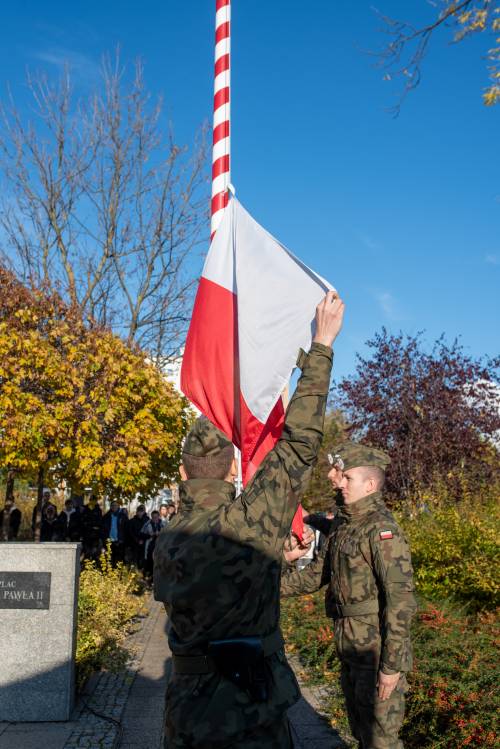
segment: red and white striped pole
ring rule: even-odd
[[[212,182],[211,215],[211,240],[219,226],[229,197],[228,190],[230,183],[230,34],[231,0],[216,0],[215,59],[214,102],[213,125]]]
[[[216,0],[215,47],[213,134],[212,169],[211,226],[211,241],[219,226],[229,199],[230,177],[230,58],[231,36],[231,0]],[[238,466],[238,476],[235,482],[236,494],[242,491],[241,451],[235,447],[235,456]]]

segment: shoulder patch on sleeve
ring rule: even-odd
[[[393,538],[393,534],[392,530],[386,529],[388,530],[383,530],[379,531],[379,539],[382,540],[388,540]]]

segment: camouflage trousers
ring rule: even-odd
[[[235,740],[230,743],[218,743],[212,749],[292,749],[293,746],[291,736],[289,723],[286,712],[279,721],[272,724],[258,727]],[[164,749],[194,749],[194,746],[183,743],[184,742],[170,741],[169,742],[165,736]]]
[[[406,675],[402,674],[398,684],[389,698],[383,701],[379,700],[377,692],[377,671],[369,669],[361,669],[344,662],[342,665],[341,680],[342,689],[344,694],[349,722],[353,736],[359,743],[360,749],[403,749],[403,744],[398,736],[404,718],[405,696],[407,689]]]

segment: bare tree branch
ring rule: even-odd
[[[207,127],[203,127],[191,150],[177,145],[172,128],[163,126],[161,101],[153,103],[144,86],[142,66],[136,63],[133,80],[129,83],[117,57],[103,61],[101,88],[85,101],[76,101],[68,68],[55,86],[44,75],[28,76],[27,84],[32,97],[33,121],[26,122],[16,107],[12,95],[0,110],[0,172],[3,178],[3,204],[0,213],[0,253],[25,283],[57,291],[90,318],[112,327],[130,343],[137,342],[159,359],[177,350],[186,330],[200,255],[199,246],[208,239]]]
[[[378,65],[385,70],[384,79],[389,80],[400,78],[404,79],[403,87],[396,104],[389,109],[395,117],[399,115],[403,102],[407,95],[417,87],[421,80],[421,67],[433,35],[441,26],[455,27],[454,41],[460,41],[466,36],[486,29],[491,20],[493,29],[493,16],[498,10],[493,7],[492,0],[464,0],[457,2],[450,0],[436,0],[432,5],[443,6],[434,22],[421,26],[416,26],[406,21],[397,20],[387,16],[374,9],[384,25],[382,31],[392,39],[381,51],[370,54],[378,58]],[[479,17],[481,22],[476,22]]]

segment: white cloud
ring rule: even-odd
[[[381,249],[381,244],[371,236],[365,233],[361,232],[357,232],[357,237],[365,247],[367,249],[371,252],[375,252]]]
[[[389,292],[381,292],[376,295],[376,298],[384,314],[389,318],[393,318],[394,314],[394,300],[392,296]]]
[[[67,65],[75,77],[82,82],[91,83],[100,77],[100,65],[91,57],[72,49],[63,47],[53,46],[42,49],[31,51],[31,57],[40,61],[62,69]]]
[[[399,303],[389,291],[383,290],[373,294],[375,300],[378,304],[385,318],[390,321],[399,321],[405,319],[399,308]]]
[[[485,261],[487,264],[496,265],[500,265],[500,257],[497,255],[491,254],[489,254],[485,256]]]

